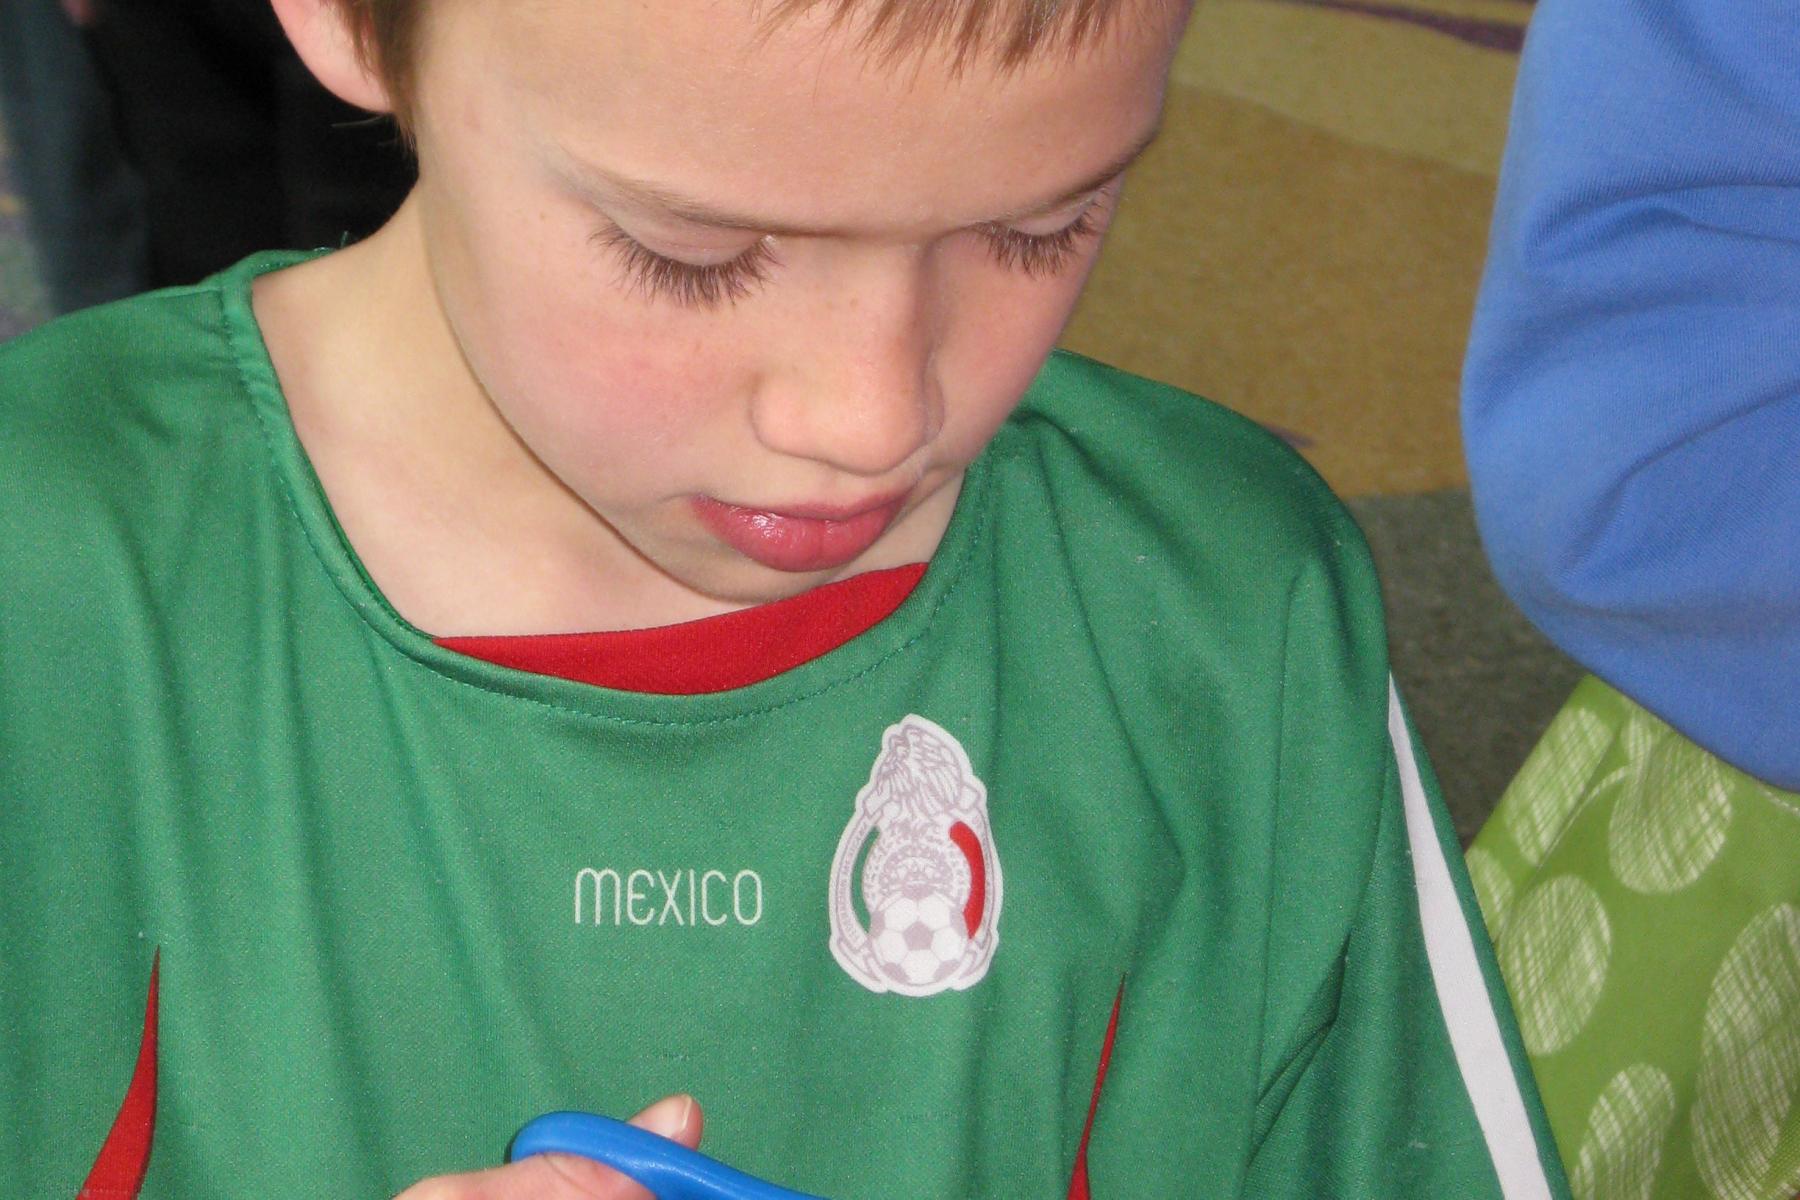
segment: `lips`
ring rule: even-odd
[[[780,571],[799,573],[827,570],[847,564],[861,555],[883,534],[900,511],[903,495],[847,509],[818,506],[776,511],[733,505],[707,497],[699,497],[692,503],[701,522],[729,546],[758,563]]]

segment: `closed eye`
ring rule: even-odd
[[[685,307],[710,308],[742,299],[767,279],[768,270],[777,263],[768,238],[759,239],[754,245],[730,259],[717,264],[695,264],[675,259],[650,250],[617,226],[607,226],[596,233],[591,240],[612,249],[619,257],[625,285],[642,292],[647,298],[665,297]]]
[[[731,259],[707,265],[688,262],[652,251],[622,229],[609,223],[590,238],[618,255],[622,284],[652,299],[668,299],[686,308],[714,308],[744,299],[769,279],[770,270],[779,265],[771,237],[765,237]],[[986,243],[990,256],[1001,266],[1035,278],[1058,274],[1070,265],[1084,244],[1100,231],[1100,211],[1108,195],[1096,194],[1067,226],[1045,234],[1029,233],[1006,224],[977,225],[974,230]]]
[[[980,229],[993,257],[1002,265],[1033,277],[1057,274],[1068,266],[1084,242],[1093,237],[1098,231],[1097,202],[1086,207],[1069,225],[1049,234],[1029,234],[1008,226],[985,226]]]

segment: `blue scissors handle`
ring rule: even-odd
[[[508,1157],[510,1162],[540,1153],[568,1153],[590,1158],[621,1172],[654,1193],[658,1200],[821,1200],[765,1182],[678,1143],[617,1120],[583,1112],[552,1112],[531,1121],[516,1135]]]

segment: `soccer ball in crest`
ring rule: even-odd
[[[871,915],[869,934],[875,958],[883,973],[894,982],[918,989],[943,981],[960,966],[968,941],[963,915],[943,894],[928,892],[919,896],[901,894],[890,897]]]

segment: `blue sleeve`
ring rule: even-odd
[[[1464,379],[1464,430],[1478,517],[1497,575],[1517,602],[1567,653],[1722,757],[1786,789],[1800,782],[1800,549],[1800,37],[1800,6],[1789,0],[1541,0],[1526,43],[1492,236]]]

